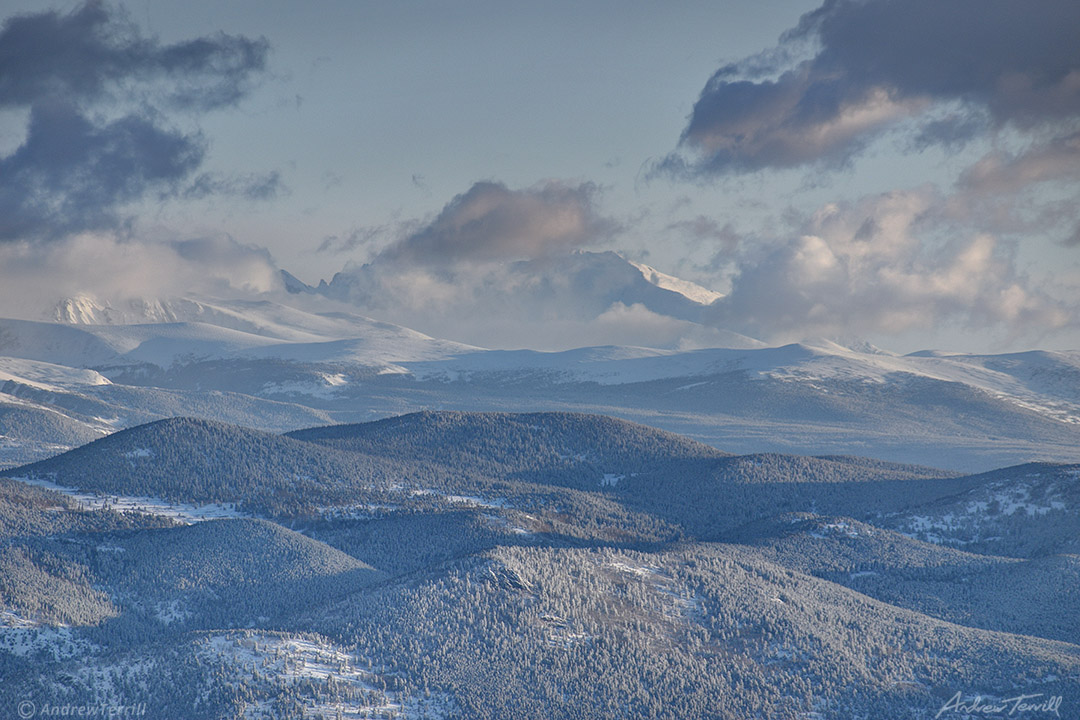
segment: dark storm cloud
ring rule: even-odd
[[[210,197],[238,197],[250,200],[271,200],[286,192],[279,173],[273,170],[272,172],[260,174],[224,175],[213,173],[201,173],[182,191],[183,198],[200,199]]]
[[[693,157],[670,156],[663,164],[666,169],[704,175],[819,164],[843,164],[881,133],[906,119],[916,118],[916,144],[959,144],[990,128],[1012,127],[1024,131],[1055,131],[1080,119],[1080,4],[1072,0],[871,0],[829,0],[781,38],[780,48],[719,69],[708,82],[695,105],[680,143]],[[792,63],[799,47],[817,47],[811,58]],[[932,112],[947,106],[958,107],[946,119]]]
[[[32,108],[26,140],[14,153],[0,159],[0,241],[31,237],[53,238],[75,231],[100,229],[117,225],[116,205],[139,198],[151,187],[169,191],[179,179],[188,175],[202,162],[206,148],[202,138],[162,128],[154,116],[128,115],[107,123],[96,125],[63,101],[42,101]]]
[[[573,186],[551,181],[525,190],[511,190],[501,183],[477,182],[466,192],[453,198],[431,223],[386,248],[379,256],[379,260],[418,265],[437,265],[447,263],[496,261],[542,257],[564,252],[607,239],[617,229],[614,222],[598,215],[594,202],[598,189],[591,182]]]
[[[255,199],[273,197],[281,188],[277,174],[235,178],[204,174],[188,182],[204,161],[208,143],[198,131],[182,131],[166,120],[163,111],[202,112],[235,104],[266,65],[267,41],[221,34],[168,45],[142,35],[119,9],[91,0],[67,15],[53,11],[9,17],[0,28],[0,108],[30,110],[24,142],[0,161],[0,240],[52,239],[76,232],[117,227],[122,223],[119,207],[148,195],[197,197],[219,192]]]
[[[390,231],[386,225],[379,225],[352,229],[344,236],[333,235],[325,236],[315,252],[331,252],[336,254],[350,252],[369,245]]]
[[[234,104],[244,95],[254,74],[265,69],[268,47],[267,40],[220,34],[169,45],[144,37],[122,13],[99,1],[90,1],[67,15],[55,11],[15,16],[5,21],[0,32],[0,107],[29,106],[45,96],[61,96],[82,101],[99,99],[120,89],[116,85],[133,81],[147,83],[166,78],[168,86],[142,88],[162,95],[170,105],[195,109],[208,109]]]

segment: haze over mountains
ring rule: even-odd
[[[576,410],[617,415],[682,433],[727,450],[857,454],[973,472],[1033,460],[1080,461],[1080,353],[1032,352],[997,355],[946,354],[927,351],[901,356],[862,343],[843,345],[820,339],[776,347],[699,324],[716,294],[608,253],[577,253],[557,262],[557,268],[528,269],[533,303],[557,277],[563,279],[556,316],[567,306],[593,320],[620,307],[693,326],[714,342],[703,348],[682,347],[600,346],[557,351],[492,350],[436,337],[366,316],[345,300],[366,298],[363,268],[313,289],[282,276],[292,291],[250,299],[150,298],[104,303],[83,295],[40,310],[40,320],[0,319],[0,463],[9,466],[51,454],[117,429],[181,414],[280,432],[326,422],[356,422],[419,409],[503,410],[524,409]],[[508,301],[501,295],[489,299],[501,307]]]
[[[706,323],[709,306],[723,295],[627,259],[613,252],[578,251],[505,262],[490,262],[466,269],[459,267],[427,269],[419,281],[393,264],[387,269],[384,261],[349,267],[313,288],[292,281],[288,287],[351,303],[386,319],[436,335],[450,326],[476,344],[561,350],[588,343],[589,333],[617,337],[647,339],[649,345],[685,344],[753,347],[761,344],[750,338]],[[426,290],[418,293],[411,283],[418,282]]]

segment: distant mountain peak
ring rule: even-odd
[[[843,337],[826,338],[822,337],[810,337],[802,340],[800,344],[830,353],[838,353],[852,352],[864,355],[894,356],[897,354],[881,348],[865,340],[859,338]]]
[[[284,270],[280,270],[281,276],[286,290],[291,294],[312,294],[316,292],[316,289],[300,280],[290,273]]]
[[[153,298],[132,298],[115,302],[100,299],[88,294],[79,294],[59,300],[48,315],[48,319],[55,322],[74,325],[120,325],[136,323],[157,323],[178,322],[176,300]],[[187,304],[193,301],[184,300]]]
[[[111,309],[108,303],[100,303],[89,295],[77,295],[72,297],[62,299],[53,306],[50,319],[64,324],[107,324],[99,321],[108,314]]]
[[[627,260],[630,264],[639,270],[648,282],[660,288],[677,293],[694,302],[704,305],[709,305],[725,296],[724,295],[697,284],[662,272],[648,265]]]

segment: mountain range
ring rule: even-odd
[[[1080,701],[1079,605],[1080,353],[1035,351],[991,356],[923,351],[902,356],[870,345],[817,339],[775,346],[709,326],[710,307],[721,295],[612,253],[577,253],[505,266],[487,283],[488,303],[515,316],[515,291],[570,323],[630,312],[681,327],[679,342],[538,350],[491,348],[398,325],[380,294],[386,280],[362,265],[312,287],[283,272],[280,292],[255,297],[65,298],[35,318],[0,318],[0,708],[45,702],[106,706],[140,699],[160,718],[741,718],[964,717],[955,707],[1024,696],[1047,711],[1072,712]]]
[[[612,415],[677,432],[730,451],[855,454],[974,472],[1035,460],[1080,461],[1080,353],[1034,351],[989,356],[925,351],[901,356],[872,346],[817,339],[775,347],[730,332],[719,345],[704,348],[600,346],[557,351],[489,349],[435,337],[365,315],[353,290],[360,269],[313,288],[283,273],[283,292],[255,299],[188,297],[103,302],[85,296],[63,300],[37,320],[0,319],[0,468],[42,458],[124,427],[173,416],[199,417],[277,432],[324,423],[365,421],[421,409],[576,411]],[[569,283],[594,299],[580,302],[580,313],[593,314],[614,306],[637,306],[690,323],[718,294],[609,253],[579,253],[560,260]],[[533,270],[535,288],[545,286],[543,268]],[[593,288],[590,278],[615,278]]]
[[[809,718],[934,716],[957,694],[998,702],[1023,693],[1071,709],[1080,701],[1080,638],[1077,634],[1077,487],[1080,465],[1030,464],[972,475],[851,457],[728,453],[679,435],[608,417],[569,413],[422,412],[359,424],[318,426],[281,435],[203,420],[169,419],[122,430],[55,457],[8,471],[0,482],[0,604],[0,704],[60,695],[71,704],[116,704],[136,694],[162,717],[534,717]]]

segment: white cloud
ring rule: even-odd
[[[111,234],[83,233],[50,243],[9,242],[0,244],[0,305],[7,316],[40,319],[60,300],[86,294],[102,301],[179,296],[192,293],[227,296],[266,292],[281,286],[280,274],[266,250],[241,245],[227,238],[155,242],[122,240]]]
[[[789,241],[769,245],[739,259],[730,295],[714,305],[713,324],[771,340],[792,340],[814,335],[863,336],[870,334],[897,334],[920,328],[932,329],[950,323],[1011,333],[1042,332],[1066,326],[1071,321],[1068,307],[1037,289],[1017,269],[1008,244],[985,232],[941,238],[939,219],[948,200],[930,187],[914,191],[889,193],[850,204],[829,204],[808,219],[801,235]]]

